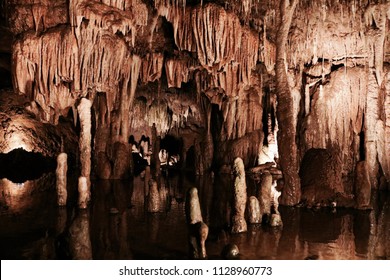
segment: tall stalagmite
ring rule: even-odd
[[[92,138],[91,131],[92,122],[91,117],[91,109],[92,103],[86,98],[82,98],[79,105],[77,107],[78,112],[79,116],[81,129],[80,133],[79,146],[80,152],[81,172],[81,176],[86,177],[88,186],[90,186],[91,162],[91,153],[92,147],[91,149],[92,141],[91,143]]]

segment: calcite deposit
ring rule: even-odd
[[[151,165],[153,176],[158,176],[161,168],[157,154],[163,149],[180,159],[177,165],[180,169],[189,169],[199,175],[232,171],[229,167],[236,157],[241,157],[245,169],[256,168],[271,162],[273,170],[267,167],[275,182],[280,179],[280,204],[293,206],[305,201],[325,205],[340,202],[345,205],[367,205],[369,190],[388,189],[390,178],[390,75],[390,34],[389,30],[390,6],[389,1],[343,1],[339,0],[317,1],[282,0],[207,1],[189,0],[103,0],[39,1],[5,0],[2,5],[0,28],[3,40],[0,44],[0,73],[5,73],[1,87],[13,85],[8,94],[23,98],[21,115],[12,110],[1,109],[0,152],[7,153],[18,147],[56,157],[60,151],[67,153],[89,185],[91,179],[125,179],[142,172],[146,164],[140,158]],[[75,151],[67,141],[68,132],[55,139],[52,132],[31,134],[32,127],[61,126],[64,122],[73,123],[73,132],[78,138],[80,151]],[[306,176],[307,160],[319,149],[332,156],[329,163],[308,170],[323,174],[318,183]],[[308,185],[327,185],[323,193],[312,194]],[[141,139],[149,139],[147,151],[141,146]],[[357,176],[364,162],[365,178]]]

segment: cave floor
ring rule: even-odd
[[[221,251],[226,244],[231,243],[238,245],[240,251],[239,258],[244,259],[390,259],[390,196],[384,193],[379,193],[373,210],[335,209],[310,209],[294,207],[280,207],[283,224],[283,228],[272,228],[267,225],[249,225],[247,233],[229,234],[230,203],[232,196],[232,180],[231,176],[197,177],[177,172],[160,178],[160,190],[164,207],[160,213],[147,213],[145,208],[144,181],[141,175],[127,181],[117,180],[92,181],[92,200],[88,209],[80,211],[77,207],[76,180],[69,180],[68,189],[69,194],[67,207],[62,208],[56,207],[55,174],[46,174],[44,179],[15,184],[7,179],[0,179],[0,259],[185,259],[189,258],[184,206],[185,194],[190,187],[198,187],[203,218],[210,228],[206,246],[209,259],[221,259]],[[252,180],[248,179],[248,196],[256,194],[256,187]]]

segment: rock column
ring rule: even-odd
[[[86,98],[82,98],[77,108],[79,116],[81,129],[80,133],[79,144],[80,155],[81,169],[81,176],[86,178],[88,189],[90,186],[91,160],[91,110],[92,102]]]
[[[197,188],[190,188],[187,193],[185,208],[186,212],[186,217],[189,228],[189,240],[190,256],[195,259],[203,259],[207,257],[206,248],[205,243],[207,239],[209,230],[207,225],[203,222]]]
[[[235,174],[234,189],[234,215],[232,219],[232,233],[238,233],[247,231],[247,224],[245,220],[245,211],[247,199],[246,183],[245,176],[245,167],[243,162],[241,158],[235,158],[233,169]]]
[[[60,153],[57,158],[56,180],[57,200],[57,202],[59,206],[65,206],[67,202],[67,168],[68,170],[67,163],[67,154],[65,153]]]

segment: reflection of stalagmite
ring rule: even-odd
[[[150,166],[146,166],[145,170],[144,183],[144,194],[146,198],[149,194],[149,182],[151,178],[150,170]]]
[[[81,130],[80,133],[79,145],[80,153],[81,171],[81,175],[87,179],[88,186],[90,186],[91,159],[91,110],[92,102],[86,98],[82,98],[77,108],[79,114]]]
[[[236,158],[234,162],[234,166],[233,167],[235,175],[234,190],[234,215],[232,219],[232,233],[238,233],[247,231],[247,224],[244,218],[247,199],[246,183],[245,178],[245,169],[244,164],[241,158]]]
[[[255,196],[251,196],[249,199],[248,214],[249,219],[249,223],[254,224],[261,223],[262,219],[260,208],[260,205],[258,200]]]
[[[157,212],[159,212],[160,208],[160,195],[158,190],[158,186],[156,181],[152,179],[150,179],[149,182],[149,193],[148,202],[147,211],[152,213]]]
[[[203,222],[197,188],[192,188],[188,190],[187,194],[185,207],[186,213],[187,222],[189,226],[189,242],[190,256],[195,259],[203,258],[207,258],[205,243],[208,236],[208,226]]]
[[[239,253],[239,249],[237,245],[235,244],[228,244],[222,249],[221,256],[225,259],[236,259],[238,257]]]
[[[207,225],[203,222],[197,222],[199,223],[191,224],[189,227],[190,235],[189,233],[190,253],[191,257],[195,259],[203,259],[207,258],[207,255],[205,243],[208,236],[209,229]]]
[[[60,207],[62,208],[58,208],[57,222],[56,225],[56,233],[59,234],[63,233],[66,227],[67,223],[67,219],[68,215],[67,214],[67,209],[64,207]]]
[[[79,208],[84,209],[88,207],[88,204],[90,200],[90,188],[88,184],[88,181],[86,177],[79,177],[78,182],[78,186],[79,198],[78,202]]]
[[[67,201],[67,154],[65,153],[60,153],[57,158],[56,180],[57,200],[58,206],[62,206],[66,205]]]
[[[83,259],[87,260],[88,259],[92,259],[92,252],[90,236],[90,229],[88,212],[80,211],[75,219],[72,224],[69,230],[70,238],[70,242],[69,246],[72,259]]]

